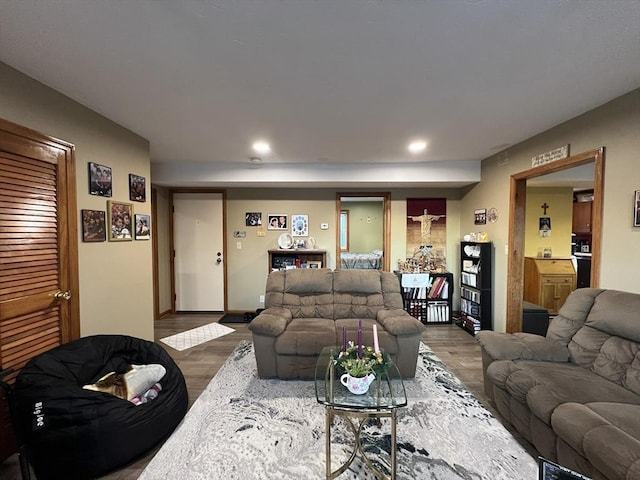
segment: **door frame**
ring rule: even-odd
[[[573,167],[590,163],[594,163],[594,181],[593,185],[594,195],[592,207],[592,241],[591,245],[592,259],[590,286],[595,289],[599,286],[604,186],[604,173],[605,147],[589,151],[557,161],[541,165],[515,174],[511,176],[510,193],[509,226],[509,236],[508,240],[509,250],[507,273],[507,282],[506,329],[507,333],[522,332],[522,307],[524,287],[524,265],[526,194],[526,186],[527,180]]]
[[[223,267],[223,306],[225,314],[228,308],[227,254],[226,215],[227,215],[226,200],[226,189],[206,188],[169,188],[169,237],[170,263],[171,307],[171,313],[176,314],[176,297],[175,274],[175,254],[174,231],[174,194],[198,194],[205,193],[220,194],[222,198],[222,237],[223,243],[222,247]]]
[[[340,228],[340,217],[342,209],[341,204],[341,197],[378,197],[383,199],[383,271],[390,271],[390,262],[391,230],[390,226],[391,212],[391,192],[336,192],[336,269],[341,269]]]

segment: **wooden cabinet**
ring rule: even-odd
[[[573,233],[591,233],[592,201],[588,201],[584,202],[573,202],[573,214],[572,229]]]
[[[526,257],[524,273],[524,300],[545,308],[553,315],[557,314],[571,292],[576,289],[576,273],[571,259]]]
[[[268,251],[268,264],[269,272],[277,270],[295,267],[300,268],[327,268],[326,250],[291,249],[293,250],[275,249]]]

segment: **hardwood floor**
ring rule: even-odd
[[[501,420],[500,416],[489,402],[483,390],[481,355],[480,348],[473,337],[455,325],[429,325],[423,335],[423,340],[492,414]],[[188,388],[190,405],[196,400],[239,342],[244,339],[251,340],[251,333],[245,324],[228,324],[235,332],[180,352],[166,347],[184,374]],[[203,315],[191,314],[173,316],[157,321],[155,327],[155,342],[167,336],[219,320],[222,315]],[[135,480],[158,450],[155,450],[128,466],[103,478],[109,480]],[[0,466],[0,478],[11,480],[20,478],[16,467],[17,461],[15,456]],[[538,456],[534,448],[530,445],[505,422],[502,422],[505,426],[533,457]]]

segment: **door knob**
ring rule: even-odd
[[[71,292],[69,291],[61,292],[63,291],[56,291],[53,296],[57,299],[62,300],[69,300],[71,297]]]
[[[218,257],[216,260],[217,265],[218,264],[222,263],[222,258]]]

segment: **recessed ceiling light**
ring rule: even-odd
[[[427,145],[425,141],[421,140],[417,140],[412,142],[407,147],[409,152],[413,154],[417,154],[421,153],[425,151]]]
[[[262,154],[267,154],[271,152],[271,148],[269,144],[267,142],[261,141],[257,141],[253,143],[252,147],[255,152]]]

